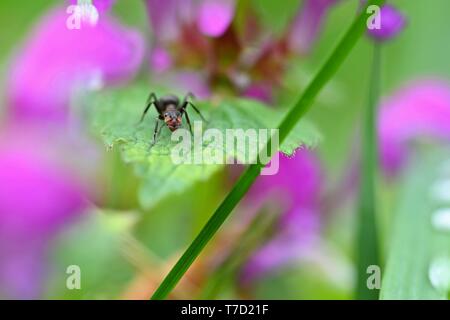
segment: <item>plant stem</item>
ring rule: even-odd
[[[375,42],[374,46],[371,76],[369,88],[368,103],[364,116],[363,127],[361,175],[359,202],[359,211],[357,243],[357,276],[356,299],[375,300],[379,298],[379,289],[369,289],[367,281],[368,277],[367,268],[372,265],[380,267],[379,260],[379,253],[376,220],[375,188],[377,175],[377,166],[378,160],[376,128],[377,120],[377,108],[379,97],[381,57],[380,50],[380,44]]]
[[[258,163],[250,165],[240,178],[212,216],[160,285],[153,295],[151,299],[164,299],[176,285],[202,250],[224,222],[231,212],[247,192],[260,173],[261,169],[267,163],[261,163],[258,159]],[[310,108],[313,103],[315,98],[320,91],[336,72],[350,52],[359,38],[365,31],[367,15],[366,8],[358,15],[356,19],[322,67],[297,102],[291,109],[284,118],[279,127],[279,145],[281,145],[293,128]],[[367,5],[382,5],[385,0],[370,0]],[[271,143],[270,138],[265,149],[269,151],[267,154],[272,154],[278,150],[271,150]]]

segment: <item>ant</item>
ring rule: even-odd
[[[150,147],[152,147],[156,142],[156,138],[163,126],[159,126],[159,123],[162,119],[171,132],[173,132],[182,126],[182,116],[185,115],[192,136],[192,129],[189,117],[186,109],[188,105],[191,105],[193,109],[197,112],[203,121],[207,122],[200,112],[190,100],[191,99],[195,98],[193,94],[189,92],[184,98],[181,104],[178,97],[172,94],[166,95],[158,99],[154,93],[150,93],[146,103],[146,107],[141,117],[140,123],[142,122],[146,114],[151,106],[154,105],[158,113],[158,118],[157,116],[153,137],[153,141]]]

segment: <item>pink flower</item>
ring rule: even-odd
[[[224,34],[226,30],[229,26],[234,16],[235,2],[234,0],[203,0],[200,5],[198,15],[198,20],[197,24],[200,31],[205,35],[212,37],[218,37]]]
[[[69,101],[71,96],[76,90],[94,88],[104,85],[115,84],[131,78],[137,73],[143,57],[144,47],[143,37],[135,31],[125,28],[108,16],[102,16],[96,25],[81,21],[80,29],[69,29],[66,24],[69,16],[63,9],[56,9],[43,17],[13,63],[9,81],[7,94],[11,116],[17,120],[61,120],[67,117]]]
[[[235,0],[202,0],[198,1],[186,0],[168,0],[164,1],[156,0],[147,0],[146,3],[152,29],[156,42],[175,40],[180,34],[184,25],[192,25],[195,21],[200,32],[204,35],[212,37],[219,37],[224,33],[231,23],[234,16]]]
[[[321,171],[317,159],[311,151],[298,149],[294,157],[288,158],[280,153],[280,163],[279,172],[273,176],[260,176],[250,191],[249,196],[254,205],[260,206],[269,199],[276,199],[276,203],[282,203],[279,209],[283,212],[276,235],[259,249],[253,255],[244,267],[241,279],[245,285],[269,272],[299,261],[317,239],[319,228],[319,198],[321,191]]]
[[[242,94],[245,97],[252,98],[252,99],[261,101],[267,103],[271,103],[273,99],[272,95],[272,91],[270,85],[264,82],[260,84],[252,84],[246,88]]]
[[[438,139],[449,142],[450,138],[450,87],[448,83],[440,80],[421,80],[410,84],[401,89],[382,103],[380,112],[378,130],[379,130],[380,154],[382,164],[387,173],[394,174],[404,165],[408,155],[409,143],[419,138],[424,137]]]
[[[168,52],[164,48],[160,47],[154,47],[150,56],[150,64],[151,70],[155,72],[156,73],[162,73],[168,71],[171,67],[173,63],[172,58]]]
[[[150,59],[151,72],[159,74],[153,76],[155,80],[168,86],[172,84],[163,80],[172,77],[179,71],[184,72],[195,73],[202,78],[200,82],[211,88],[207,91],[214,91],[220,87],[219,91],[230,92],[266,102],[272,102],[275,89],[281,87],[292,51],[305,53],[316,39],[330,7],[339,0],[305,0],[291,28],[285,32],[289,33],[278,38],[271,36],[271,31],[265,32],[251,8],[259,4],[255,2],[241,8],[246,17],[241,28],[235,28],[232,22],[235,15],[236,0],[171,0],[167,1],[147,0],[146,2],[154,38],[154,44]],[[170,73],[169,77],[161,77],[161,73]],[[245,43],[252,43],[251,48],[245,47]]]
[[[19,299],[38,298],[42,292],[45,275],[48,251],[51,240],[66,224],[76,218],[87,205],[84,189],[72,174],[58,165],[56,159],[44,150],[50,150],[48,143],[40,140],[38,134],[23,134],[23,130],[9,130],[0,137],[0,206],[0,296]]]
[[[406,24],[406,20],[404,16],[393,6],[389,5],[385,5],[381,8],[380,15],[380,19],[381,25],[379,29],[369,29],[368,34],[375,39],[379,41],[384,41],[392,38],[399,34],[404,28]]]

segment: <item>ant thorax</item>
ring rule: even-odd
[[[163,107],[165,108],[165,112],[176,112],[178,109],[176,105],[171,103],[167,104]]]

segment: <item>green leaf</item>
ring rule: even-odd
[[[450,282],[450,234],[448,227],[441,229],[433,225],[433,216],[439,209],[450,208],[450,198],[446,202],[438,196],[440,192],[437,188],[444,181],[450,181],[449,153],[435,152],[430,156],[418,155],[406,174],[401,189],[401,195],[395,215],[395,221],[392,232],[392,238],[389,244],[390,250],[382,283],[381,294],[381,299],[447,299]],[[437,266],[441,270],[434,270]],[[441,265],[443,260],[446,265]],[[446,164],[448,170],[444,170]]]
[[[142,124],[137,124],[143,110],[149,91],[148,86],[136,86],[118,90],[114,90],[100,93],[90,98],[89,103],[89,112],[94,130],[101,135],[109,149],[116,146],[120,148],[123,159],[126,163],[132,164],[137,175],[142,178],[142,183],[139,193],[139,199],[142,206],[146,208],[151,207],[166,196],[175,192],[181,192],[192,186],[195,182],[208,179],[215,171],[223,168],[223,164],[206,164],[211,163],[216,152],[224,152],[224,159],[235,158],[242,162],[252,158],[248,148],[237,148],[227,149],[225,137],[222,142],[204,138],[198,149],[192,146],[191,153],[185,155],[185,159],[200,156],[205,164],[176,164],[172,161],[171,152],[179,141],[172,141],[170,132],[167,128],[163,127],[155,145],[150,149],[157,113],[152,107]],[[257,102],[243,99],[231,98],[216,105],[205,102],[195,102],[208,121],[202,124],[196,113],[190,110],[189,114],[192,122],[197,121],[197,126],[193,122],[194,134],[204,132],[210,128],[218,129],[224,136],[227,129],[274,129],[284,114]],[[302,121],[291,133],[280,147],[281,151],[287,155],[292,155],[299,146],[311,147],[315,146],[320,139],[320,135],[314,126],[306,121]]]

